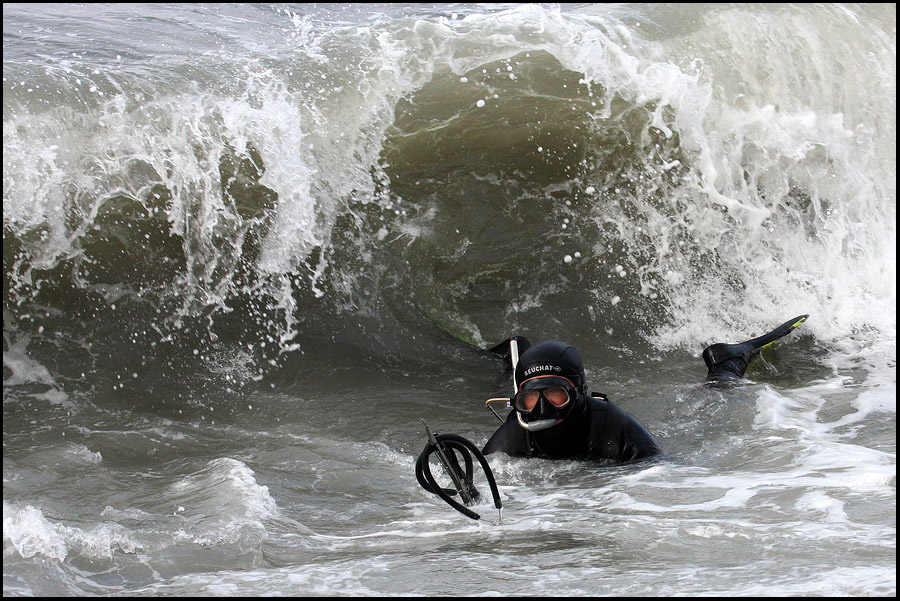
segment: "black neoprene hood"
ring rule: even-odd
[[[585,373],[582,360],[577,350],[572,346],[564,342],[556,340],[548,340],[530,347],[520,356],[515,372],[515,380],[518,388],[526,380],[539,376],[549,375],[566,377],[574,383],[577,388],[585,385]]]

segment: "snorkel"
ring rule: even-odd
[[[531,432],[535,432],[549,428],[561,423],[564,419],[547,419],[530,422],[526,422],[524,421],[520,412],[516,411],[517,419],[520,426],[525,429]]]
[[[539,431],[554,426],[563,420],[551,419],[538,420],[530,423],[523,420],[521,412],[516,410],[517,421],[522,428],[532,432]],[[510,340],[510,347],[511,353],[513,374],[515,374],[519,360],[518,347],[515,337]],[[518,385],[515,377],[513,377],[514,397],[518,392]]]
[[[560,376],[547,375],[536,377],[521,383],[518,391],[514,398],[514,407],[519,425],[530,432],[537,432],[558,425],[563,422],[573,409],[576,396],[574,384],[567,378]],[[544,419],[524,419],[526,415],[530,417],[541,417]],[[528,382],[533,382],[529,387]]]
[[[558,424],[563,420],[551,419],[538,420],[533,422],[524,422],[521,412],[516,411],[517,420],[520,426],[525,429],[532,432],[543,430]],[[510,347],[513,373],[514,375],[513,379],[514,397],[518,392],[518,385],[515,377],[516,369],[519,361],[518,346],[517,341],[514,336],[510,341]]]
[[[514,370],[516,418],[519,426],[529,432],[538,432],[561,425],[572,413],[585,389],[585,376],[583,362],[577,350],[567,343],[557,340],[547,340],[533,346],[529,346],[519,359]],[[559,386],[568,390],[570,401],[562,399],[550,400]],[[528,397],[525,391],[540,391],[540,397],[532,396]]]
[[[575,348],[559,340],[549,340],[530,347],[525,339],[525,351],[520,357],[518,336],[509,339],[509,356],[513,372],[513,398],[491,398],[484,403],[502,423],[507,420],[495,411],[491,404],[501,402],[516,411],[517,424],[526,431],[537,432],[559,425],[569,416],[586,388],[584,370],[582,360]],[[551,401],[545,396],[559,386],[571,391],[571,402]],[[522,390],[542,390],[540,397],[534,397],[524,406],[513,406],[522,394]],[[491,349],[494,353],[503,354],[506,342]],[[543,385],[527,384],[533,380],[542,380]]]

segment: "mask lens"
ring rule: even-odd
[[[530,390],[526,391],[521,391],[516,394],[515,399],[515,405],[517,409],[528,412],[532,410],[535,406],[540,397],[540,391],[534,390]]]
[[[546,399],[556,407],[563,407],[570,399],[568,391],[564,388],[560,387],[555,387],[544,390],[543,394]]]
[[[541,397],[542,396],[554,406],[559,408],[567,405],[571,398],[568,389],[561,387],[554,387],[549,389],[539,390],[527,390],[518,392],[515,397],[515,406],[519,411],[528,412],[532,411]]]

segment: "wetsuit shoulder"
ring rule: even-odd
[[[623,429],[623,434],[622,461],[626,462],[638,460],[658,455],[662,453],[660,448],[648,430],[641,425],[631,414],[625,413],[626,417]]]
[[[525,456],[529,455],[528,444],[526,438],[526,431],[519,426],[515,417],[515,411],[509,413],[509,415],[504,423],[497,429],[484,446],[482,452],[485,455],[496,452],[502,452],[512,456]]]
[[[591,459],[610,460],[618,462],[628,462],[656,455],[661,451],[651,435],[632,415],[627,413],[613,403],[605,399],[591,398],[587,401],[590,412],[591,424],[588,452]]]

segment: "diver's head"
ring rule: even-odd
[[[515,376],[518,391],[514,400],[514,406],[519,424],[524,428],[532,432],[546,429],[559,425],[570,415],[579,398],[586,391],[585,374],[581,357],[575,348],[563,342],[553,340],[540,343],[527,349],[522,355],[516,367]]]

